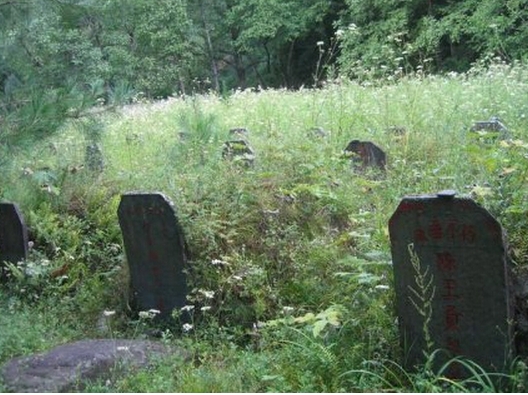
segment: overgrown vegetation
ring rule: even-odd
[[[516,266],[528,265],[526,181],[528,69],[517,63],[510,65],[497,60],[488,67],[477,64],[467,73],[428,77],[422,73],[364,83],[336,80],[317,90],[239,90],[226,97],[213,94],[178,97],[153,103],[139,102],[112,113],[69,122],[56,134],[24,149],[5,152],[1,165],[0,199],[19,203],[28,223],[33,244],[28,261],[10,267],[10,282],[0,290],[1,321],[0,362],[17,355],[44,350],[66,341],[90,337],[145,337],[155,325],[146,318],[133,316],[127,304],[127,269],[116,212],[121,193],[134,190],[163,192],[173,200],[190,249],[188,309],[193,319],[185,328],[161,327],[163,341],[182,345],[192,352],[193,364],[170,359],[149,371],[89,386],[92,391],[249,392],[428,391],[526,391],[526,361],[518,359],[499,388],[489,374],[467,361],[462,361],[475,375],[466,381],[452,382],[427,364],[411,374],[401,369],[387,222],[403,195],[434,192],[449,188],[476,199],[498,218],[508,233]],[[351,139],[372,140],[388,152],[387,174],[375,172],[355,173],[341,152]],[[221,147],[231,127],[248,127],[250,141],[257,154],[251,168],[221,159]],[[488,140],[481,134],[468,132],[473,122],[494,116],[500,117],[510,130],[511,140]],[[90,168],[86,147],[97,142],[105,166]],[[317,126],[327,133],[313,133]],[[432,359],[435,350],[426,350]]]
[[[319,86],[328,78],[345,76],[364,81],[380,77],[400,78],[407,73],[419,69],[425,72],[466,72],[475,61],[488,61],[496,56],[511,62],[525,60],[528,40],[528,0],[400,1],[360,0],[136,0],[132,2],[121,0],[34,0],[34,1],[0,1],[0,148],[11,147],[54,133],[66,120],[82,118],[97,105],[99,110],[143,98],[167,98],[174,94],[191,94],[211,92],[227,95],[233,89],[260,88],[292,88]]]

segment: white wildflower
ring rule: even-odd
[[[139,313],[139,317],[142,319],[148,319],[149,317],[149,312],[147,311],[140,311]]]
[[[282,312],[286,315],[287,315],[293,312],[294,310],[294,308],[289,306],[285,306],[282,308]]]
[[[204,306],[199,309],[204,312],[207,311],[211,310],[212,307],[210,306]]]
[[[319,47],[320,47],[324,45],[324,41],[319,41],[315,44]]]
[[[193,305],[186,305],[181,308],[181,311],[191,311],[196,307]]]
[[[191,324],[186,323],[184,324],[183,324],[182,328],[184,332],[188,332],[193,329],[193,325]]]
[[[387,285],[377,285],[376,284],[375,289],[382,290],[388,290],[390,287]]]
[[[105,310],[104,309],[103,314],[105,317],[109,317],[112,316],[116,314],[116,312],[112,310]]]
[[[211,262],[212,265],[215,266],[227,266],[228,264],[227,262],[217,259],[213,259]]]
[[[151,319],[155,318],[155,316],[161,313],[160,310],[155,309],[151,309],[147,311],[140,311],[139,313],[139,317],[142,319]]]
[[[212,299],[214,296],[215,292],[213,291],[209,291],[201,289],[197,292],[199,292],[205,296],[205,298],[210,299]]]

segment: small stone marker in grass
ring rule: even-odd
[[[249,132],[246,128],[242,127],[237,127],[235,128],[231,128],[229,131],[229,135],[232,137],[248,138]]]
[[[488,140],[505,139],[510,137],[509,131],[499,118],[495,117],[491,117],[489,121],[477,121],[470,129],[471,132],[478,134],[479,138],[484,140]]]
[[[90,171],[97,173],[101,173],[104,169],[105,165],[104,162],[104,158],[102,150],[99,144],[95,143],[92,143],[86,146],[85,159],[86,168]]]
[[[477,363],[488,372],[504,372],[514,353],[513,338],[513,303],[510,287],[510,269],[501,226],[490,213],[469,198],[455,198],[455,191],[444,191],[435,196],[428,195],[404,197],[389,222],[389,226],[401,343],[404,351],[404,367],[411,370],[417,365],[425,363],[424,353],[431,353],[438,348],[444,350],[435,357],[435,368],[439,368],[451,358],[458,356],[465,357]],[[469,374],[462,364],[452,363],[444,373],[453,378],[461,378]]]
[[[404,126],[392,125],[394,126],[390,126],[387,130],[388,133],[397,136],[403,136],[407,134],[407,130]]]
[[[161,193],[146,194],[142,193],[130,193],[122,195],[118,210],[119,222],[121,227],[130,273],[133,302],[140,311],[159,310],[161,318],[170,318],[173,309],[182,307],[186,304],[187,288],[185,272],[187,261],[187,253],[183,232],[177,220],[172,202]]]
[[[367,167],[376,167],[381,170],[385,170],[386,164],[386,155],[384,151],[371,142],[367,141],[352,140],[347,146],[344,151],[345,156],[350,157],[355,164],[359,164],[360,168],[364,169]]]
[[[316,138],[321,139],[327,138],[330,134],[329,132],[325,130],[321,127],[312,127],[308,132],[308,137]]]
[[[7,278],[4,267],[4,262],[16,263],[27,258],[28,250],[28,235],[26,226],[22,215],[17,205],[12,203],[0,203],[0,280],[3,281]]]
[[[223,145],[222,150],[222,158],[231,160],[236,163],[241,163],[246,166],[250,166],[254,163],[255,154],[253,149],[247,140],[242,138],[242,139],[226,141]]]

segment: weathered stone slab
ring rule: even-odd
[[[388,133],[397,136],[403,136],[407,134],[407,130],[406,127],[397,125],[391,125],[387,130]]]
[[[477,133],[485,140],[505,139],[510,137],[509,132],[506,126],[497,117],[493,117],[488,121],[476,121],[469,131]]]
[[[86,168],[91,171],[97,173],[101,173],[104,169],[105,165],[104,162],[104,158],[102,150],[99,144],[95,143],[90,143],[86,148],[85,156],[85,160]]]
[[[28,235],[26,226],[22,215],[17,205],[12,203],[0,203],[0,280],[5,280],[4,262],[16,263],[27,258],[28,248]]]
[[[147,311],[151,309],[159,310],[162,318],[170,317],[173,309],[183,307],[186,303],[187,288],[185,270],[187,263],[187,253],[183,232],[177,220],[172,202],[160,193],[149,194],[135,193],[123,194],[118,210],[119,222],[121,227],[130,273],[133,302],[140,311]]]
[[[222,157],[233,161],[241,163],[247,166],[251,166],[253,163],[255,158],[255,154],[253,149],[247,140],[242,138],[237,140],[232,140],[224,142],[222,149]]]
[[[314,127],[308,130],[308,137],[315,138],[323,139],[328,137],[330,133],[322,128],[323,127]]]
[[[367,141],[352,140],[347,146],[344,151],[345,156],[350,157],[354,164],[359,164],[361,169],[364,169],[368,167],[374,167],[385,171],[386,163],[386,154],[377,146],[371,142]]]
[[[389,222],[389,228],[394,269],[394,276],[401,343],[404,350],[404,367],[412,370],[415,365],[425,363],[424,351],[430,352],[440,348],[447,352],[436,355],[436,368],[455,356],[464,356],[479,364],[488,371],[503,371],[514,353],[512,324],[513,312],[509,282],[509,261],[505,248],[501,226],[486,210],[470,199],[454,198],[454,191],[445,191],[435,196],[430,195],[406,197],[402,200]],[[461,365],[453,364],[448,374],[454,378],[466,375]]]
[[[46,353],[12,359],[3,366],[1,372],[2,380],[9,391],[16,392],[70,392],[81,389],[86,385],[88,380],[96,380],[108,378],[117,373],[146,367],[157,359],[177,352],[181,354],[183,359],[189,358],[182,350],[175,350],[159,342],[135,340],[111,339],[99,339],[97,340],[84,340],[59,346]]]
[[[229,131],[229,135],[232,137],[238,137],[244,139],[248,137],[249,133],[248,129],[247,129],[243,127],[238,127],[234,128],[231,128]]]

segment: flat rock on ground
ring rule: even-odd
[[[116,372],[122,372],[129,369],[146,367],[152,362],[160,358],[177,352],[186,358],[182,350],[176,350],[159,342],[142,340],[106,339],[99,339],[95,340],[84,340],[59,346],[45,353],[29,356],[15,358],[7,362],[2,368],[0,372],[1,377],[7,390],[15,392],[68,392],[82,389],[83,382],[90,380],[104,379]]]

